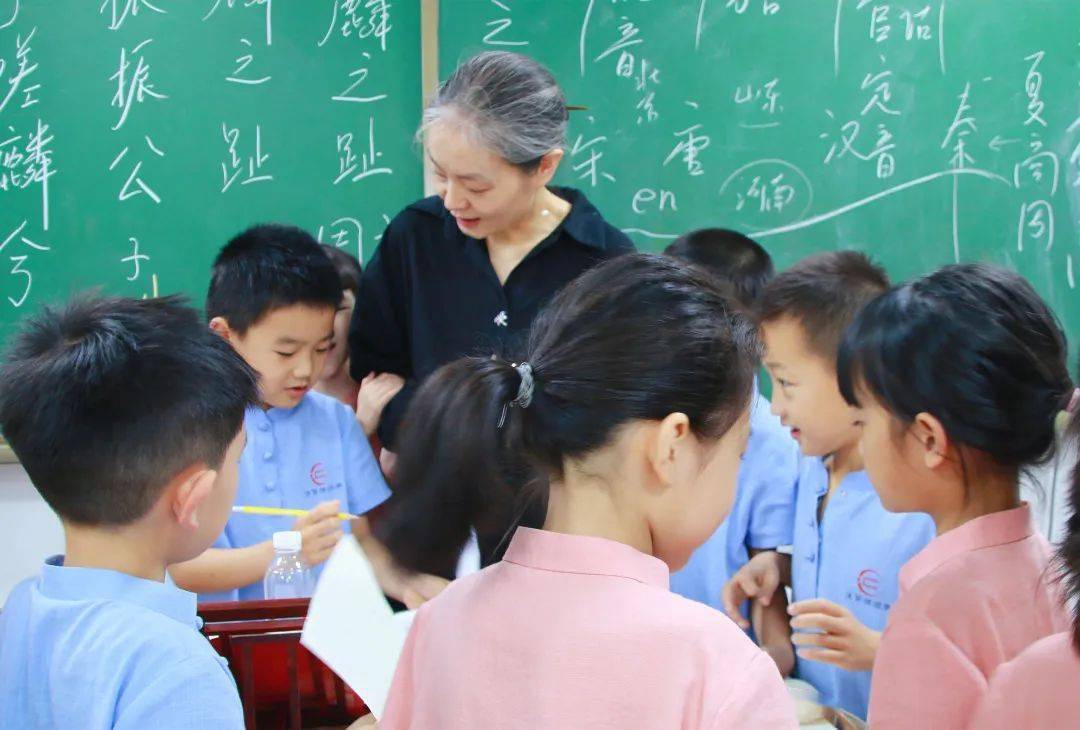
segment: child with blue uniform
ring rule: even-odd
[[[245,416],[249,442],[240,460],[240,476],[237,504],[317,510],[316,515],[326,515],[322,522],[330,527],[315,536],[320,549],[318,553],[308,550],[304,554],[312,563],[313,573],[317,576],[342,531],[337,512],[362,515],[383,502],[389,494],[380,469],[354,413],[334,398],[310,391],[292,408],[249,408]],[[233,515],[213,547],[217,549],[242,548],[259,544],[271,538],[274,532],[293,529],[294,522],[303,525],[303,519],[239,513]],[[234,592],[203,600],[248,600],[264,598],[261,573],[255,582],[237,587]]]
[[[230,513],[237,482],[237,463],[244,445],[244,408],[257,398],[255,375],[224,341],[207,331],[197,312],[172,297],[157,300],[79,299],[62,310],[46,310],[23,325],[0,371],[0,427],[38,490],[60,518],[65,534],[65,554],[47,560],[40,575],[16,585],[0,615],[0,728],[242,729],[243,713],[232,674],[200,632],[195,595],[176,587],[167,575],[167,566],[199,555],[217,537]]]
[[[885,273],[862,254],[850,250],[811,256],[776,276],[765,288],[758,309],[759,327],[765,351],[765,365],[774,383],[772,408],[799,443],[803,456],[796,493],[793,552],[790,556],[771,551],[757,554],[724,589],[727,611],[740,621],[737,606],[750,597],[772,607],[787,600],[779,585],[791,586],[794,602],[788,608],[797,654],[796,675],[816,686],[822,705],[838,707],[865,719],[869,700],[871,668],[888,612],[897,598],[899,569],[934,537],[933,521],[925,514],[891,514],[884,509],[864,470],[859,445],[861,433],[856,410],[843,399],[836,378],[836,359],[842,335],[861,308],[889,287]]]
[[[370,533],[364,514],[385,501],[390,493],[357,416],[342,403],[313,389],[333,340],[335,315],[342,299],[342,284],[334,265],[316,241],[306,232],[293,226],[257,225],[232,238],[215,260],[205,308],[211,329],[227,341],[259,375],[259,403],[244,414],[249,438],[241,459],[237,502],[243,505],[310,510],[299,519],[240,513],[233,515],[211,550],[173,570],[177,582],[200,593],[200,600],[246,600],[263,598],[262,579],[273,557],[272,533],[293,529],[302,533],[302,556],[317,576],[343,533],[342,512],[360,516],[347,526],[365,550],[386,593],[414,607],[441,590],[447,581],[437,577],[402,574]]]
[[[933,522],[924,514],[894,514],[885,510],[864,469],[845,474],[829,491],[832,478],[825,460],[816,457],[804,459],[800,470],[791,572],[793,627],[820,631],[835,626],[831,636],[801,632],[794,635],[795,644],[806,644],[797,661],[797,675],[818,688],[822,703],[865,717],[868,706],[872,663],[889,612],[899,596],[899,573],[903,565],[934,538]],[[863,637],[867,638],[865,648],[859,645]],[[827,501],[827,509],[820,508]]]
[[[724,584],[757,552],[791,544],[799,460],[798,446],[776,416],[770,413],[770,402],[755,388],[750,407],[750,437],[740,465],[736,492],[731,511],[712,536],[693,553],[686,566],[671,576],[671,590],[722,611],[721,595]],[[665,254],[694,264],[707,271],[740,307],[751,311],[774,272],[772,259],[764,248],[746,236],[731,230],[711,228],[694,231],[681,237],[665,250]],[[793,669],[794,659],[788,632],[781,629],[787,620],[781,613],[778,633],[758,625],[756,632],[764,648],[775,660],[784,675]],[[743,617],[749,616],[744,605]]]

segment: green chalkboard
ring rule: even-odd
[[[300,225],[355,254],[370,255],[389,216],[422,194],[422,170],[411,136],[421,108],[419,3],[412,2],[324,0],[0,0],[0,339],[23,314],[89,286],[128,296],[186,291],[201,305],[214,252],[233,234],[255,221],[284,221]]]
[[[459,60],[481,50],[511,50],[531,55],[551,67],[572,103],[589,107],[571,118],[570,151],[560,173],[562,183],[581,186],[607,217],[628,232],[642,249],[659,250],[677,234],[696,227],[720,225],[753,233],[783,266],[809,253],[831,248],[858,248],[872,253],[899,279],[957,260],[987,260],[1013,266],[1030,279],[1058,312],[1075,348],[1080,335],[1080,18],[1080,2],[1065,0],[505,0],[443,0],[440,7],[440,77],[445,77]]]

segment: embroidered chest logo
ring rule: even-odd
[[[343,487],[342,482],[330,482],[331,478],[325,466],[322,462],[316,462],[311,467],[309,471],[309,478],[311,485],[305,491],[305,495],[312,497],[316,497],[339,489]]]
[[[498,313],[495,317],[493,321],[496,326],[504,327],[508,327],[508,313],[504,310]]]
[[[856,575],[855,590],[846,591],[846,597],[849,602],[882,611],[890,611],[893,605],[878,595],[883,587],[880,574],[877,570],[870,568],[862,570]]]
[[[880,575],[875,569],[864,569],[858,573],[857,580],[857,587],[860,593],[871,598],[875,597],[880,587]]]

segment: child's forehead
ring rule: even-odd
[[[336,307],[321,304],[315,305],[300,303],[272,307],[248,328],[248,335],[257,337],[264,340],[288,340],[298,342],[318,341],[325,338],[332,330]]]
[[[768,356],[781,357],[785,360],[819,358],[812,345],[811,334],[803,322],[797,318],[790,316],[786,316],[760,323],[760,330]]]
[[[818,372],[832,378],[835,374],[836,362],[835,356],[829,357],[821,353],[819,348],[815,347],[809,332],[801,321],[794,318],[785,318],[775,321],[762,323],[760,328],[764,347],[764,364],[777,370],[796,370],[802,373]]]

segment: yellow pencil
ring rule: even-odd
[[[309,510],[253,506],[243,506],[237,505],[232,508],[233,512],[240,513],[275,516],[290,516],[299,517],[308,514]],[[338,519],[347,520],[359,519],[359,516],[344,512],[339,512],[337,515]]]

